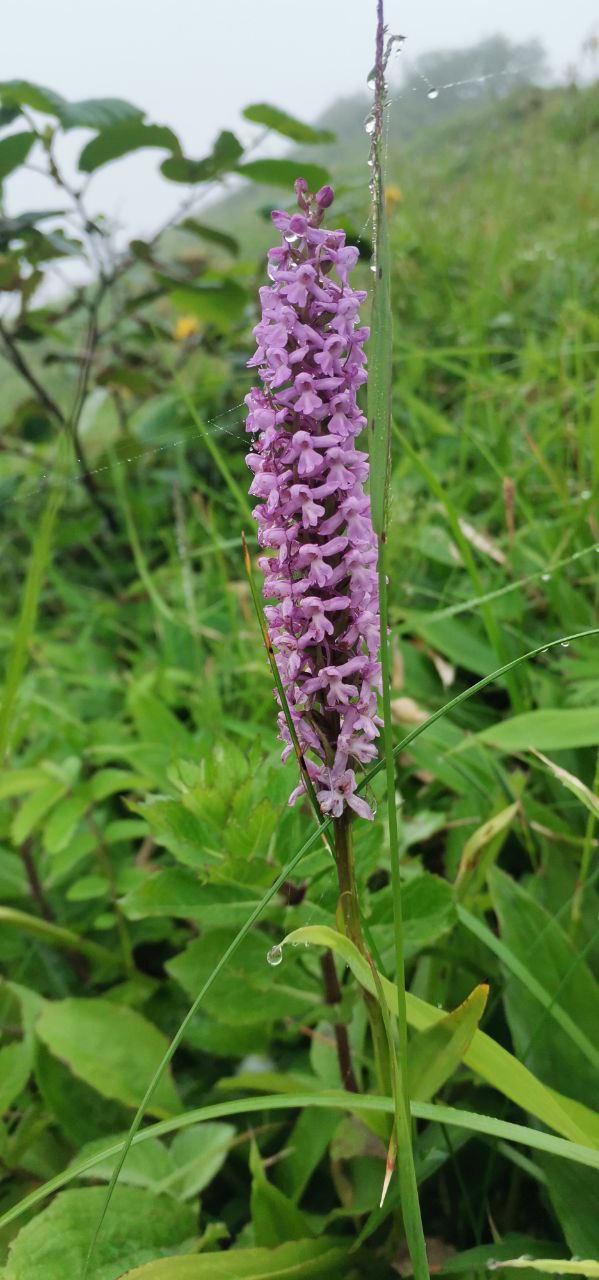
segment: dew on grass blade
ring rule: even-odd
[[[276,944],[267,952],[267,962],[272,967],[276,967],[281,964],[283,957],[282,945]]]
[[[541,574],[541,581],[546,582],[550,581],[551,576],[552,575],[548,572]]]
[[[365,132],[369,135],[373,134],[376,127],[376,117],[373,109],[367,116],[364,123]]]

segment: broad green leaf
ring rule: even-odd
[[[326,169],[311,163],[286,159],[261,159],[251,161],[237,166],[236,172],[256,183],[271,186],[280,186],[292,190],[294,182],[300,177],[306,180],[310,189],[315,190],[328,183],[329,175]]]
[[[272,1023],[275,1019],[298,1014],[321,1004],[321,993],[313,979],[302,974],[302,990],[294,984],[273,984],[266,958],[269,947],[269,940],[266,935],[255,932],[248,935],[206,996],[204,1008],[217,1020],[232,1026]],[[205,932],[200,939],[192,941],[183,953],[167,962],[166,969],[183,987],[192,998],[201,987],[233,935],[226,929],[214,929]]]
[[[513,969],[507,978],[504,997],[506,1013],[517,1052],[525,1056],[535,1073],[549,1085],[572,1093],[590,1107],[597,1100],[596,1077],[597,1034],[599,1027],[599,991],[590,970],[560,926],[523,886],[495,867],[488,878],[493,905],[499,919],[502,943],[516,959],[518,974]],[[531,973],[535,989],[539,984],[556,1011],[563,1010],[567,1021],[561,1018],[559,1024],[540,1006],[538,992],[524,981],[520,968]],[[571,1025],[580,1032],[581,1043],[574,1043]],[[541,1023],[539,1035],[532,1034]]]
[[[53,91],[24,80],[0,81],[0,100],[3,105],[27,106],[36,111],[46,114],[58,115],[59,110],[67,105],[65,99]]]
[[[79,791],[78,793],[65,797],[54,807],[47,822],[44,827],[43,840],[45,850],[50,854],[57,854],[66,847],[72,838],[80,820],[89,806],[89,797],[86,791]]]
[[[595,817],[599,819],[599,798],[579,778],[557,765],[540,752],[535,750],[534,754],[548,768],[555,778],[563,784]]]
[[[71,1149],[78,1151],[88,1143],[94,1143],[102,1137],[106,1148],[112,1134],[121,1133],[129,1123],[130,1111],[124,1104],[105,1098],[91,1086],[72,1074],[66,1065],[53,1056],[42,1042],[37,1040],[34,1065],[36,1083],[48,1114],[51,1114],[57,1127],[67,1139]]]
[[[169,1148],[157,1139],[135,1146],[131,1149],[119,1179],[123,1183],[149,1189],[156,1194],[174,1196],[179,1202],[192,1199],[213,1180],[224,1164],[236,1132],[232,1125],[224,1123],[209,1123],[189,1127],[176,1134]],[[125,1134],[110,1138],[103,1137],[85,1145],[72,1162],[71,1169],[75,1172],[91,1158],[104,1152],[108,1146],[125,1140]],[[81,1175],[109,1182],[116,1161],[115,1155],[100,1161]]]
[[[36,139],[36,133],[28,131],[16,133],[0,139],[0,182],[23,163]]]
[[[6,769],[0,780],[0,800],[32,791],[46,784],[49,780],[49,774],[42,767],[31,767],[10,770]]]
[[[402,897],[404,928],[404,940],[407,949],[419,949],[434,941],[450,928],[455,919],[454,893],[452,887],[441,877],[425,872],[409,881],[402,887]],[[372,923],[378,945],[384,949],[388,943],[393,916],[392,898],[390,892],[374,896]]]
[[[433,1097],[454,1072],[466,1054],[485,1009],[489,989],[487,984],[480,984],[461,1005],[429,1028],[417,1034],[411,1042],[409,1056],[409,1084],[410,1098],[426,1102]]]
[[[157,797],[149,799],[146,804],[134,805],[134,810],[142,815],[147,822],[150,830],[157,841],[172,852],[175,857],[185,864],[199,869],[205,866],[206,859],[204,854],[205,834],[199,819],[178,800]],[[148,886],[148,894],[152,894],[151,886]]]
[[[0,1049],[0,1117],[4,1116],[8,1109],[26,1086],[32,1067],[33,1057],[32,1046],[30,1042],[15,1042]]]
[[[225,249],[233,256],[239,256],[239,241],[228,233],[199,221],[191,217],[187,217],[179,225],[180,229],[188,232],[208,242],[213,243]]]
[[[134,692],[130,699],[130,709],[140,738],[146,743],[159,743],[169,748],[174,753],[178,755],[186,754],[192,759],[196,754],[196,744],[192,735],[183,723],[177,717],[158,697],[148,692]]]
[[[257,1146],[253,1141],[250,1156],[250,1170],[252,1174],[252,1182],[250,1202],[252,1223],[256,1245],[273,1248],[290,1240],[301,1241],[313,1235],[304,1215],[293,1201],[267,1179]]]
[[[335,1131],[339,1125],[339,1114],[333,1110],[328,1112],[322,1111],[316,1113],[308,1108],[301,1112],[293,1127],[287,1143],[288,1153],[285,1160],[281,1160],[273,1171],[273,1177],[277,1185],[292,1201],[299,1202],[310,1179],[323,1158]],[[283,1075],[281,1081],[282,1086],[286,1087],[289,1082],[289,1076]],[[237,1081],[236,1089],[241,1087]]]
[[[11,835],[15,845],[20,846],[64,795],[68,788],[68,782],[60,780],[47,782],[30,793],[16,814],[11,826]]]
[[[266,103],[259,103],[248,106],[242,113],[244,118],[253,123],[259,124],[298,143],[314,144],[334,142],[336,135],[329,130],[318,129],[302,122],[283,111]]]
[[[146,786],[146,781],[143,777],[128,770],[113,768],[106,768],[95,773],[89,782],[90,793],[94,801],[99,802],[116,793],[138,791]]]
[[[13,104],[17,107],[25,106],[42,113],[55,116],[60,122],[65,130],[76,127],[102,129],[143,117],[144,112],[122,99],[112,98],[83,100],[76,102],[69,102],[56,92],[24,80],[14,80],[0,83],[0,101],[4,104]]]
[[[172,1195],[181,1200],[187,1200],[195,1196],[214,1179],[224,1164],[236,1133],[232,1125],[224,1123],[207,1123],[187,1128],[176,1135],[169,1149],[172,1170],[157,1190]]]
[[[570,1167],[569,1162],[563,1162],[544,1154],[538,1160],[546,1175],[549,1196],[570,1250],[578,1256],[599,1258],[599,1221],[597,1213],[599,1186],[599,1174],[589,1169]]]
[[[100,997],[92,998],[73,998],[46,1004],[36,1025],[37,1033],[53,1054],[68,1065],[73,1073],[106,1097],[113,1098],[130,1106],[137,1106],[167,1047],[166,1037],[151,1023],[138,1012]],[[149,1110],[156,1115],[167,1115],[179,1110],[179,1101],[171,1076],[167,1073],[158,1086]]]
[[[104,130],[142,119],[144,112],[126,101],[118,98],[103,98],[61,103],[57,109],[57,114],[64,129],[81,128]]]
[[[89,1280],[120,1280],[126,1269],[140,1265],[190,1240],[196,1229],[196,1214],[192,1207],[180,1204],[171,1198],[154,1196],[149,1192],[130,1187],[117,1187],[102,1234],[97,1244]],[[87,1188],[64,1192],[46,1209],[23,1228],[11,1243],[3,1280],[68,1280],[74,1280],[81,1275],[91,1237],[105,1194],[104,1188]]]
[[[244,921],[259,899],[257,894],[252,894],[249,888],[240,889],[233,885],[201,884],[193,873],[183,868],[168,868],[145,875],[145,879],[125,895],[121,903],[122,909],[129,919],[135,920],[153,916],[170,916],[199,920],[204,928],[227,927]],[[199,867],[201,850],[195,847],[195,862]]]
[[[88,173],[113,160],[143,148],[154,148],[165,149],[177,154],[180,150],[179,140],[172,130],[165,126],[145,124],[142,120],[130,120],[103,130],[84,147],[79,157],[78,165],[80,170]]]
[[[496,725],[482,730],[476,735],[478,739],[491,744],[504,752],[523,751],[530,749],[546,751],[597,745],[599,738],[599,707],[582,706],[574,708],[560,708],[535,710],[503,720]]]
[[[511,1100],[558,1132],[563,1134],[575,1142],[599,1144],[599,1132],[596,1115],[589,1111],[589,1120],[594,1121],[594,1128],[581,1127],[582,1113],[577,1105],[573,1115],[569,1110],[570,1098],[561,1097],[543,1084],[523,1064],[483,1032],[477,1030],[463,1060],[476,1073]],[[348,938],[334,930],[325,926],[306,926],[286,935],[282,945],[304,942],[329,947],[343,958],[362,985],[374,995],[376,991],[369,965]],[[444,1016],[443,1012],[407,991],[406,995],[408,1024],[420,1031],[435,1024]],[[395,986],[380,974],[380,981],[390,1012],[397,1017],[397,995]]]
[[[22,859],[18,854],[0,848],[0,901],[7,902],[27,896],[29,892],[29,886]]]
[[[172,1174],[172,1163],[168,1149],[163,1142],[156,1138],[132,1148],[125,1163],[119,1181],[123,1185],[128,1185],[146,1189],[157,1193],[162,1180]],[[70,1168],[74,1173],[91,1158],[101,1154],[110,1146],[124,1140],[124,1134],[101,1137],[85,1144],[71,1162]],[[108,1157],[94,1165],[92,1169],[81,1175],[96,1180],[109,1181],[115,1162],[115,1157]]]
[[[331,1244],[324,1238],[320,1240],[292,1241],[274,1249],[257,1248],[232,1250],[193,1257],[173,1257],[152,1263],[127,1274],[122,1280],[339,1280],[346,1272],[348,1263],[346,1250]]]
[[[237,323],[243,316],[247,298],[246,292],[241,285],[232,280],[225,279],[176,288],[169,294],[170,300],[176,308],[194,316],[202,322],[212,324],[225,331],[229,325]]]

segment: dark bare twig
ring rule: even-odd
[[[358,1086],[352,1065],[350,1044],[346,1024],[339,1022],[334,1022],[334,1030],[337,1054],[341,1078],[344,1089],[353,1092],[359,1092]],[[320,958],[321,969],[323,976],[325,991],[325,1000],[328,1005],[338,1005],[342,995],[333,957],[330,951],[325,951]]]

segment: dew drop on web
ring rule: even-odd
[[[281,945],[277,944],[270,949],[267,954],[267,962],[271,967],[275,967],[281,964],[283,957],[283,951]]]
[[[427,98],[430,100],[435,100],[439,95],[439,91],[436,87],[432,87],[427,94]]]

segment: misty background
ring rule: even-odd
[[[243,106],[265,99],[310,122],[323,116],[342,134],[344,123],[354,122],[363,109],[374,34],[374,0],[304,0],[300,6],[288,0],[232,0],[214,5],[206,0],[179,0],[174,9],[163,0],[55,0],[51,7],[43,0],[26,0],[19,4],[4,5],[1,19],[0,80],[27,79],[56,90],[68,99],[115,96],[124,98],[146,110],[148,121],[169,125],[178,133],[187,155],[199,158],[209,150],[219,129],[232,128],[247,143],[257,131],[239,119]],[[443,0],[393,1],[387,4],[388,29],[406,36],[401,57],[394,59],[390,74],[395,105],[394,128],[408,132],[415,105],[439,114],[442,96],[468,98],[469,85],[440,91],[436,98],[427,96],[436,79],[432,51],[469,49],[498,32],[521,51],[519,68],[498,47],[487,89],[498,94],[510,88],[519,70],[525,78],[562,83],[592,76],[593,40],[598,30],[595,0],[570,0],[565,21],[563,6],[540,0],[504,0],[501,5],[461,0],[449,6]],[[182,194],[159,176],[156,151],[129,156],[94,175],[89,198],[94,211],[103,211],[127,233],[147,233],[175,212]],[[38,173],[20,171],[5,183],[5,209],[10,213],[61,199]],[[78,129],[64,139],[62,157],[67,166],[79,153],[84,135]],[[284,144],[273,142],[266,147],[270,154],[280,153]],[[293,41],[288,40],[292,13]],[[457,76],[464,64],[456,59]],[[481,69],[471,66],[474,80]]]

